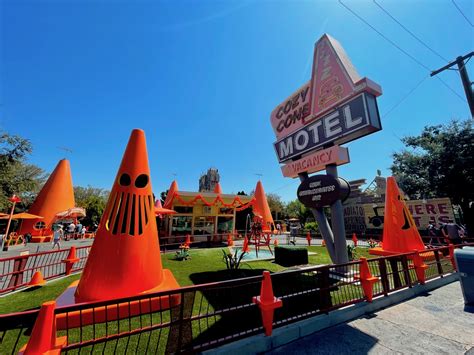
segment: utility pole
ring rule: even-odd
[[[469,78],[467,71],[465,67],[465,60],[470,58],[474,56],[474,52],[470,52],[470,53],[464,56],[460,56],[456,58],[456,60],[439,69],[432,72],[430,77],[432,77],[445,70],[449,69],[453,66],[457,64],[463,85],[466,96],[469,106],[471,114],[471,118],[474,118],[474,95],[472,87],[472,83]]]

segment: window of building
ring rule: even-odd
[[[177,213],[188,214],[192,214],[193,212],[193,207],[191,206],[174,206],[173,208]]]
[[[224,215],[233,215],[234,211],[233,208],[219,208],[219,214]]]
[[[190,216],[175,216],[172,219],[171,235],[180,235],[191,234],[192,230],[192,217]]]
[[[194,224],[194,234],[196,235],[213,234],[214,232],[215,217],[207,216],[198,216],[200,217],[195,217]]]
[[[41,221],[37,222],[34,226],[34,229],[41,230],[41,229],[45,229],[46,227],[46,226],[45,222]]]
[[[233,228],[233,222],[234,224],[233,217],[218,217],[217,228],[217,233],[219,234],[224,233],[228,233],[232,232]]]

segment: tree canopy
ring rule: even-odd
[[[409,136],[402,139],[408,148],[393,155],[394,161],[391,169],[398,182],[399,186],[411,197],[419,198],[438,197],[450,197],[453,203],[467,206],[468,202],[474,200],[474,133],[471,120],[461,121],[453,120],[448,125],[426,126],[419,136]]]
[[[29,207],[44,181],[45,181],[46,175],[42,169],[34,165],[26,163],[26,159],[33,149],[30,141],[21,137],[15,135],[11,135],[5,132],[0,132],[0,211],[6,211],[12,204],[7,200],[14,194],[18,195],[22,198],[22,202],[17,209],[25,209]]]
[[[106,206],[109,194],[109,191],[99,188],[95,188],[90,186],[86,187],[75,186],[74,191],[76,206],[86,208],[86,216],[81,220],[84,225],[91,226],[95,224],[99,224],[102,215]]]

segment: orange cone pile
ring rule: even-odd
[[[28,284],[28,286],[41,286],[45,284],[46,282],[43,277],[41,271],[36,271]]]
[[[67,341],[67,337],[56,338],[56,317],[54,313],[56,305],[55,301],[44,302],[42,305],[36,320],[30,337],[27,344],[18,353],[27,355],[30,354],[46,354],[53,355],[61,353],[61,348],[65,346]]]
[[[126,297],[148,292],[162,291],[179,287],[172,273],[162,267],[154,209],[153,199],[145,136],[142,130],[134,129],[132,133],[126,149],[105,210],[85,267],[75,293],[76,302],[84,302]]]
[[[271,277],[269,271],[263,271],[263,278],[261,286],[261,291],[260,296],[253,297],[253,303],[256,303],[260,308],[262,317],[262,321],[266,336],[270,336],[272,333],[273,323],[274,309],[282,307],[282,300],[275,297],[273,291]]]
[[[28,213],[43,217],[43,219],[39,219],[23,220],[19,233],[23,235],[29,232],[33,237],[33,241],[41,241],[34,238],[36,236],[48,236],[53,234],[52,225],[56,218],[56,214],[71,208],[75,207],[74,193],[69,161],[65,159],[59,161],[59,162],[36,198],[34,202],[28,211]],[[44,222],[47,227],[44,229],[33,228],[37,222]]]
[[[261,181],[258,181],[256,187],[255,191],[254,196],[256,200],[252,207],[255,215],[261,216],[263,220],[262,225],[262,231],[272,231],[271,227],[274,223],[271,213]]]
[[[401,193],[398,187],[394,177],[387,177],[387,185],[385,206],[383,237],[383,247],[373,248],[368,251],[372,254],[379,255],[389,255],[410,252],[414,250],[424,250],[425,247],[411,214],[408,209]]]
[[[248,252],[246,253],[250,252],[249,243],[248,244],[248,239],[246,236],[244,239],[243,245],[242,252]]]
[[[355,247],[357,247],[358,241],[357,237],[355,233],[354,232],[352,236],[352,240],[353,242]]]

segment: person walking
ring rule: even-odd
[[[56,245],[58,246],[58,250],[60,250],[61,246],[60,245],[60,240],[63,238],[64,234],[63,230],[61,225],[58,225],[55,230],[53,236],[53,250]]]

